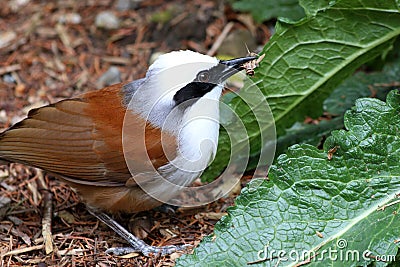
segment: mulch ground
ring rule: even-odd
[[[0,6],[0,131],[23,118],[30,109],[101,87],[98,79],[113,65],[120,70],[122,82],[144,77],[151,56],[156,52],[167,52],[172,50],[189,49],[205,53],[214,54],[229,29],[248,29],[255,33],[258,44],[264,43],[269,29],[264,25],[255,25],[249,17],[233,12],[227,4],[221,1],[202,0],[188,1],[179,0],[167,1],[138,1],[134,9],[119,12],[116,8],[116,1],[107,0],[85,1],[72,0],[58,1],[33,1],[11,0]],[[134,254],[123,257],[114,257],[104,253],[107,248],[127,245],[122,239],[88,213],[76,194],[66,185],[39,170],[19,164],[0,165],[0,266],[172,266],[179,253],[163,257],[158,256],[150,257]],[[239,190],[233,194],[207,206],[189,210],[179,209],[173,214],[152,211],[131,215],[121,215],[117,220],[151,245],[191,244],[196,246],[204,236],[211,233],[215,224],[231,205]],[[97,13],[111,9],[120,20],[120,28],[113,30],[98,29],[94,22]],[[78,24],[67,20],[78,14],[81,20]],[[173,19],[162,20],[167,15]],[[243,184],[248,181],[244,177]]]
[[[37,266],[173,266],[175,259],[182,254],[177,253],[167,256],[157,256],[147,257],[134,253],[121,257],[112,256],[105,253],[106,249],[113,247],[127,246],[125,241],[87,212],[85,206],[79,202],[79,197],[66,185],[44,174],[39,170],[18,164],[7,166],[0,167],[1,187],[0,196],[7,200],[0,211],[1,220],[0,225],[0,247],[2,266],[25,266],[30,265]],[[193,209],[179,209],[174,213],[166,213],[153,210],[132,215],[122,214],[115,219],[137,236],[144,239],[148,244],[159,246],[170,245],[190,244],[196,246],[204,236],[211,233],[215,224],[226,212],[227,207],[231,206],[239,190],[227,197],[206,206]],[[51,224],[50,237],[45,228],[47,224]],[[45,216],[50,202],[51,216]],[[248,182],[244,178],[243,183]],[[50,217],[49,221],[45,220]]]

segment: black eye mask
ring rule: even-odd
[[[211,91],[216,85],[216,84],[204,82],[195,81],[188,84],[184,87],[179,90],[174,96],[173,98],[176,103],[176,105],[178,105],[188,100],[202,97],[207,93]]]

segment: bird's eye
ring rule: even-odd
[[[210,76],[209,71],[201,71],[197,76],[197,80],[200,82],[208,82],[210,77],[208,76]]]

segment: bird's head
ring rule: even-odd
[[[215,87],[222,86],[227,79],[234,74],[243,69],[242,65],[247,62],[256,58],[254,57],[247,57],[223,61],[217,59],[217,58],[191,51],[186,50],[184,51],[176,51],[165,54],[159,57],[150,67],[147,73],[147,77],[151,79],[154,77],[158,86],[156,86],[161,92],[169,95],[170,104],[174,105],[178,105],[188,100],[197,99],[212,91]]]
[[[218,60],[217,58],[191,51],[186,50],[184,51],[175,51],[160,56],[149,68],[145,77],[133,97],[132,107],[148,118],[154,124],[161,126],[169,112],[178,106],[182,109],[186,109],[190,107],[200,99],[204,97],[218,100],[221,94],[224,83],[232,75],[243,69],[243,64],[257,58],[253,57],[246,57],[227,60]]]

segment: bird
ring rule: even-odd
[[[137,250],[145,255],[154,254],[169,254],[175,251],[185,249],[187,245],[158,247],[148,245],[125,229],[108,214],[140,212],[156,208],[180,192],[165,189],[154,176],[161,175],[169,182],[179,185],[188,185],[198,178],[215,155],[218,141],[219,123],[219,100],[226,81],[232,75],[244,69],[244,64],[257,58],[250,56],[225,60],[188,50],[170,52],[160,56],[147,70],[145,77],[133,81],[116,84],[41,107],[29,111],[26,118],[0,133],[0,160],[7,162],[15,162],[39,168],[67,183],[76,191],[91,213],[125,239],[131,246],[124,248],[113,248],[107,251],[118,255]],[[139,183],[148,185],[149,190],[144,190]],[[202,115],[208,116],[213,119],[204,119]],[[204,146],[205,139],[210,142]]]

